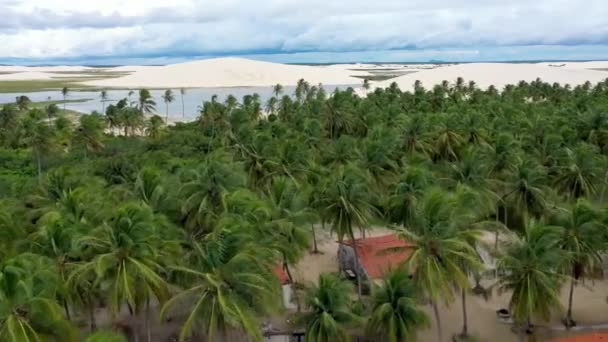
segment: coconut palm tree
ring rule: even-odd
[[[31,148],[34,158],[36,161],[39,180],[42,180],[42,161],[43,155],[49,152],[53,147],[54,132],[49,123],[31,117],[27,117],[22,120],[22,126],[25,136],[25,144]]]
[[[184,96],[186,93],[186,89],[184,88],[180,88],[180,92],[182,107],[182,118],[185,118],[185,111]]]
[[[279,98],[283,91],[283,86],[281,84],[278,84],[274,85],[272,90],[275,98]]]
[[[219,228],[198,242],[192,242],[191,250],[187,256],[187,267],[180,266],[172,268],[182,279],[185,289],[179,292],[165,304],[161,312],[161,317],[170,317],[174,313],[181,314],[185,308],[188,313],[181,330],[179,338],[181,342],[197,331],[202,331],[208,340],[213,341],[218,334],[225,340],[232,329],[244,332],[253,341],[264,341],[258,325],[258,315],[271,312],[278,306],[279,290],[277,279],[272,273],[274,252],[258,244],[247,234],[236,233],[223,228]],[[240,226],[244,222],[236,222],[236,227]]]
[[[152,115],[146,122],[146,133],[149,137],[154,138],[158,138],[161,134],[165,123],[161,117],[157,115]]]
[[[67,87],[63,87],[61,91],[61,93],[63,97],[63,105],[64,113],[66,110],[66,106],[67,98],[70,92],[70,89]]]
[[[58,281],[51,265],[40,256],[28,254],[22,254],[13,259],[5,261],[0,270],[0,313],[0,340],[10,342],[65,341],[77,341],[75,331],[62,315],[60,307],[54,299]]]
[[[425,312],[417,307],[418,296],[420,291],[416,288],[408,273],[403,270],[396,269],[387,274],[384,278],[382,285],[373,287],[373,303],[371,316],[368,321],[366,328],[367,334],[375,339],[380,339],[384,341],[393,342],[416,340],[416,331],[421,328],[428,326],[428,318]]]
[[[101,90],[100,97],[102,105],[102,114],[105,114],[105,104],[108,100],[108,95],[107,90],[103,89],[105,90]]]
[[[102,142],[103,134],[106,127],[106,122],[102,116],[98,114],[93,114],[89,115],[82,115],[79,119],[79,124],[74,133],[74,140],[79,144],[83,146],[85,151],[93,152],[101,150],[104,146]]]
[[[141,89],[139,92],[139,97],[137,105],[137,107],[139,111],[142,116],[145,114],[149,114],[155,111],[156,102],[154,100],[149,90],[145,89]]]
[[[168,123],[169,108],[169,104],[172,103],[175,99],[175,97],[172,90],[171,89],[167,89],[169,90],[166,90],[162,97],[162,98],[166,105],[166,116],[165,123]]]
[[[333,173],[326,184],[320,201],[323,205],[322,214],[331,225],[332,230],[336,233],[340,243],[344,242],[344,238],[350,239],[355,253],[355,271],[357,278],[358,295],[360,299],[362,288],[358,252],[357,252],[354,229],[359,228],[363,233],[366,228],[367,230],[369,219],[378,212],[372,204],[371,190],[369,186],[370,182],[364,173],[354,165],[350,164],[345,166],[339,166]]]
[[[92,259],[79,265],[74,272],[71,277],[88,277],[91,273],[95,275],[102,288],[106,297],[106,302],[113,316],[117,315],[122,305],[126,304],[132,310],[145,313],[145,325],[148,341],[151,341],[149,320],[150,300],[155,299],[161,303],[168,299],[169,295],[168,285],[161,275],[164,270],[163,264],[169,262],[176,247],[172,242],[163,239],[161,229],[149,207],[133,204],[126,204],[118,209],[113,217],[80,239],[79,244],[92,253]]]
[[[499,285],[501,290],[512,292],[509,307],[514,319],[522,328],[520,332],[520,340],[523,341],[523,335],[527,329],[531,328],[531,319],[536,316],[545,319],[549,319],[552,310],[560,307],[559,291],[565,278],[559,271],[568,261],[566,253],[560,247],[560,238],[562,234],[559,228],[548,226],[539,221],[529,220],[523,232],[520,236],[507,246],[504,256],[499,259],[497,266],[500,271]]]
[[[235,190],[245,184],[245,177],[238,167],[232,160],[231,156],[222,151],[217,151],[208,155],[198,169],[187,171],[184,175],[185,180],[179,190],[179,192],[184,199],[182,203],[182,213],[184,217],[186,229],[194,236],[198,236],[199,234],[212,231],[221,214],[225,211],[225,196],[227,192]]]
[[[437,301],[442,300],[450,304],[454,299],[454,286],[460,289],[467,289],[471,287],[468,277],[469,269],[481,269],[481,262],[474,245],[480,238],[480,232],[473,229],[462,229],[470,219],[460,211],[455,196],[448,194],[437,188],[431,188],[425,192],[424,196],[417,205],[415,213],[406,227],[398,231],[399,238],[412,245],[412,252],[404,264],[414,274],[413,281],[424,293],[430,300],[434,311],[439,340],[442,340],[442,330]]]
[[[303,315],[299,320],[306,325],[305,342],[347,342],[351,340],[346,328],[350,324],[357,323],[360,319],[349,310],[349,294],[351,291],[351,285],[347,282],[332,274],[323,273],[319,275],[318,285],[307,288],[307,305],[309,312]]]
[[[567,313],[564,322],[568,328],[576,324],[572,317],[573,291],[577,281],[584,277],[586,273],[591,271],[602,261],[601,254],[608,248],[607,241],[608,237],[605,232],[605,227],[601,225],[599,212],[589,203],[583,199],[579,199],[570,209],[561,208],[554,210],[549,220],[551,224],[562,228],[562,234],[559,238],[559,245],[564,252],[568,253],[569,259],[565,273],[571,277],[570,282],[569,296]]]
[[[595,184],[599,183],[602,175],[598,163],[598,153],[595,151],[596,147],[591,145],[582,143],[573,149],[566,148],[562,160],[558,161],[559,166],[557,166],[555,184],[560,192],[566,195],[567,198],[576,199],[582,197],[588,197],[596,194],[597,189]]]

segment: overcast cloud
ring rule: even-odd
[[[596,58],[608,47],[608,0],[340,0],[213,0],[102,0],[0,0],[0,62],[14,60],[71,60],[102,59],[114,60],[140,58],[152,60],[217,55],[262,55],[269,59],[278,58],[287,61],[298,61],[298,56],[322,54],[340,59],[341,52],[351,56],[356,52],[371,60],[375,51],[380,59],[380,51],[391,50],[431,56],[438,51],[453,51],[455,56],[483,56],[484,51],[514,51],[505,49],[512,46],[522,53],[521,60],[530,57],[522,46],[543,46],[559,55],[559,47],[570,52],[572,46],[586,46],[587,58]]]

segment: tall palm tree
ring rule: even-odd
[[[171,89],[167,89],[169,90],[166,90],[162,97],[162,98],[166,105],[166,114],[165,123],[168,123],[169,105],[171,103],[175,100],[175,97],[172,90]]]
[[[100,97],[102,105],[102,114],[105,114],[105,103],[106,103],[108,99],[108,95],[107,90],[103,89],[105,90],[101,90]]]
[[[28,117],[22,120],[22,125],[25,132],[25,142],[27,146],[31,148],[35,159],[36,160],[39,180],[42,180],[42,161],[43,155],[50,151],[53,146],[54,131],[48,122],[41,121],[30,117]]]
[[[462,214],[454,200],[455,197],[437,188],[431,188],[425,192],[424,196],[418,204],[415,213],[410,222],[405,228],[398,231],[399,238],[413,245],[412,252],[405,263],[410,272],[414,272],[413,281],[429,298],[434,311],[439,339],[442,340],[442,328],[437,303],[442,298],[447,304],[454,300],[454,286],[460,289],[467,289],[471,286],[467,275],[469,270],[481,268],[481,262],[478,254],[474,247],[474,243],[480,240],[480,232],[472,229],[461,229],[467,223],[469,218]]]
[[[601,174],[600,168],[598,164],[598,154],[594,149],[596,147],[588,144],[581,144],[572,149],[565,148],[563,159],[558,161],[559,165],[556,171],[557,176],[555,180],[555,184],[561,193],[563,193],[569,198],[576,199],[582,197],[588,197],[596,194],[597,191],[596,184],[600,182]]]
[[[332,229],[336,234],[340,243],[346,238],[350,239],[355,255],[355,271],[357,278],[358,296],[361,298],[362,287],[358,253],[355,238],[354,229],[359,228],[362,232],[367,228],[369,220],[377,211],[372,204],[371,190],[369,186],[370,182],[364,173],[354,165],[350,164],[345,166],[340,166],[333,171],[333,175],[329,178],[322,196],[321,202],[324,208],[322,209],[323,215],[331,225]]]
[[[96,113],[89,115],[82,115],[79,119],[79,125],[74,134],[74,140],[83,146],[85,151],[89,151],[91,152],[98,151],[104,147],[102,140],[104,131],[106,126],[106,122],[102,116]]]
[[[5,261],[0,270],[0,313],[0,340],[9,342],[66,341],[77,341],[76,335],[74,330],[61,313],[61,309],[55,300],[55,287],[58,282],[53,271],[52,265],[47,264],[41,256],[23,254],[15,258]]]
[[[554,225],[562,228],[562,234],[559,238],[559,245],[563,251],[569,254],[569,261],[566,267],[566,273],[571,277],[570,282],[569,296],[567,313],[564,322],[567,327],[575,326],[575,322],[572,317],[573,291],[577,281],[586,275],[584,274],[590,271],[602,261],[601,255],[607,248],[608,236],[605,232],[605,228],[600,223],[600,215],[590,203],[580,198],[570,209],[558,209],[554,211],[550,217],[549,222]]]
[[[419,309],[417,305],[419,291],[415,286],[408,273],[403,270],[396,269],[386,275],[381,286],[375,286],[373,290],[373,303],[371,316],[368,321],[366,329],[369,336],[378,339],[389,342],[412,341],[416,339],[416,333],[417,329],[428,326],[428,318],[425,312]]]
[[[185,118],[185,111],[184,96],[186,93],[186,89],[184,88],[180,88],[180,92],[182,108],[182,118]]]
[[[146,122],[146,133],[149,137],[154,138],[158,138],[161,134],[165,123],[161,117],[157,115],[152,115]]]
[[[70,90],[68,87],[63,87],[61,91],[61,93],[63,97],[63,105],[64,113],[66,110],[66,106],[67,98],[69,94]]]
[[[79,243],[85,248],[91,251],[92,259],[78,266],[71,277],[88,277],[91,273],[95,275],[105,293],[106,301],[112,315],[116,315],[123,304],[138,312],[145,312],[145,326],[149,342],[151,340],[149,320],[150,300],[155,299],[162,303],[169,297],[168,285],[161,275],[164,270],[163,263],[169,263],[176,247],[172,242],[164,239],[151,209],[147,207],[133,204],[127,204],[118,209],[115,216],[92,231],[81,239]]]
[[[318,285],[308,288],[307,293],[307,305],[309,312],[303,315],[300,319],[306,326],[305,342],[347,342],[351,340],[349,335],[345,328],[347,325],[358,322],[360,319],[349,310],[349,295],[351,288],[349,283],[332,274],[324,273],[319,275]]]
[[[278,84],[274,85],[272,90],[275,98],[279,98],[283,91],[283,86],[281,84]]]
[[[219,333],[225,341],[230,330],[241,330],[253,341],[264,341],[258,325],[258,315],[271,312],[278,306],[279,288],[276,278],[272,273],[274,255],[273,251],[255,243],[251,237],[244,234],[232,232],[221,227],[198,242],[193,242],[187,258],[187,267],[174,267],[174,271],[182,278],[185,288],[166,303],[161,312],[162,317],[169,317],[175,312],[179,314],[187,307],[188,313],[181,330],[179,340],[183,341],[196,331],[202,331],[208,340],[213,341]]]
[[[245,185],[245,177],[237,165],[232,160],[231,156],[222,151],[217,151],[208,155],[198,169],[187,171],[184,175],[184,182],[179,190],[184,199],[182,206],[182,213],[184,217],[185,226],[192,236],[197,236],[202,233],[213,231],[215,225],[226,207],[225,202],[225,194]]]
[[[148,114],[149,114],[155,111],[156,102],[154,100],[149,90],[145,89],[142,89],[139,91],[139,95],[137,107],[141,115]]]
[[[567,256],[560,247],[560,237],[561,233],[559,228],[545,225],[532,219],[525,227],[524,233],[508,245],[504,256],[499,259],[497,265],[501,273],[499,284],[501,290],[507,290],[512,293],[509,306],[514,319],[522,328],[520,332],[520,340],[523,341],[523,335],[531,326],[531,320],[534,315],[544,319],[549,319],[552,310],[560,306],[559,292],[564,279],[559,270],[567,261]]]

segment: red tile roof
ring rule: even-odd
[[[607,342],[608,340],[608,333],[592,333],[594,334],[589,334],[570,337],[561,339],[557,339],[552,342]]]
[[[398,267],[401,263],[407,259],[412,252],[412,248],[408,248],[402,251],[388,251],[389,249],[397,247],[412,247],[411,244],[399,239],[395,234],[385,236],[373,237],[362,239],[356,239],[355,242],[360,261],[362,265],[367,272],[368,276],[373,279],[382,277],[385,272],[392,268]],[[351,241],[346,241],[345,245],[351,245]]]
[[[289,278],[285,270],[284,269],[282,264],[279,264],[274,267],[273,272],[275,275],[279,280],[282,286],[283,285],[288,284],[290,283]]]

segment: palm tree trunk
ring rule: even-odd
[[[42,182],[42,178],[41,161],[41,157],[40,152],[38,149],[36,152],[37,166],[39,182]]]
[[[166,117],[165,124],[168,124],[168,112],[169,104],[170,103],[166,102]]]
[[[575,282],[574,274],[573,274],[570,285],[569,296],[568,307],[566,319],[565,324],[567,328],[574,326],[574,321],[572,317],[572,316],[573,294]]]
[[[90,327],[91,332],[95,331],[97,328],[95,314],[95,307],[94,302],[92,296],[89,296],[88,303],[88,311],[89,315]]]
[[[182,117],[185,118],[185,111],[184,100],[183,93],[181,93],[181,97],[182,109]]]
[[[442,342],[442,332],[441,321],[439,311],[435,301],[433,300],[431,300],[431,305],[433,309],[435,318],[437,325],[438,338],[438,342]]]
[[[319,253],[316,236],[316,232],[315,229],[314,224],[311,224],[312,233],[313,239],[313,253]]]
[[[145,324],[147,337],[147,341],[150,342],[151,342],[151,338],[150,321],[150,317],[149,310],[150,312],[149,298],[146,299],[145,316]]]
[[[355,270],[357,285],[357,291],[359,303],[361,301],[362,293],[362,288],[359,261],[359,255],[356,246],[356,242],[354,238],[354,234],[352,234],[352,229],[351,232],[351,244],[354,251],[355,259]]]
[[[62,299],[62,303],[66,316],[67,320],[70,321],[71,319],[71,317],[67,301],[64,297],[64,299]]]
[[[462,307],[463,323],[463,327],[462,331],[461,336],[465,337],[468,336],[468,324],[467,317],[466,298],[466,293],[465,289],[461,289]]]
[[[301,310],[299,299],[297,294],[297,290],[287,262],[284,256],[283,261],[283,267],[287,274],[292,290],[293,297],[296,303],[297,312],[300,312]]]

